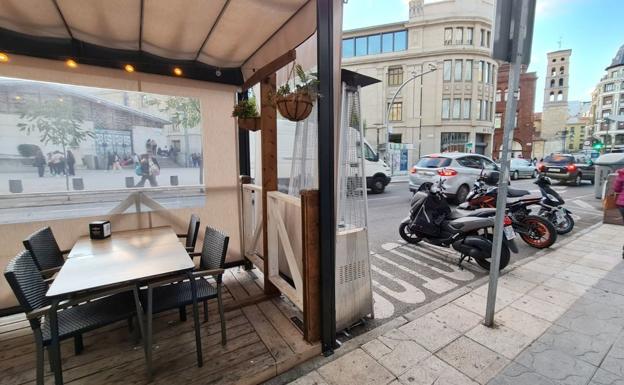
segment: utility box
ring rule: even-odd
[[[615,173],[617,169],[624,168],[624,153],[608,153],[610,154],[605,154],[599,157],[594,161],[595,167],[595,199],[603,199],[604,184],[607,179],[609,174]]]

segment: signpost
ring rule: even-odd
[[[513,130],[517,100],[515,96],[518,91],[521,65],[529,63],[530,57],[535,6],[536,0],[497,0],[493,55],[494,59],[510,62],[510,67],[508,85],[509,92],[506,103],[502,153],[500,160],[501,176],[499,180],[494,233],[486,311],[484,324],[489,327],[494,326],[495,305],[500,262],[500,255],[503,237],[503,223],[505,215],[509,175],[509,151],[512,145],[513,138],[511,134]]]

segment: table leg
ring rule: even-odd
[[[194,277],[189,273],[189,278],[191,286],[194,323],[195,332],[196,346],[197,357],[198,367],[203,367],[203,354],[202,349],[200,328],[199,317],[199,311],[198,306],[197,295],[196,282]]]
[[[153,379],[152,364],[152,328],[153,296],[153,288],[148,286],[147,303],[147,312],[146,316],[147,320],[146,341],[146,359],[149,382]]]
[[[139,295],[139,287],[137,284],[133,290],[134,299],[136,308],[137,318],[138,327],[140,332],[141,341],[145,353],[147,351],[145,341],[146,343],[145,336],[143,316],[143,310],[140,302]]]

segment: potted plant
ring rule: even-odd
[[[277,90],[275,101],[276,106],[282,116],[291,121],[301,121],[307,118],[311,113],[315,99],[318,97],[318,86],[319,82],[317,78],[314,74],[307,74],[299,64],[295,64],[292,68],[288,81]],[[289,83],[294,71],[299,82],[297,82],[293,78],[293,89]]]
[[[238,118],[238,124],[239,128],[246,129],[250,131],[258,131],[261,127],[260,122],[260,118],[256,106],[255,96],[250,98],[242,100],[237,103],[234,107],[232,114],[232,116]]]

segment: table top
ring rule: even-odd
[[[93,240],[86,236],[80,238],[72,249],[66,261],[54,280],[47,293],[47,297],[65,296],[74,293],[110,287],[116,285],[129,283],[193,269],[194,263],[171,227],[159,227],[157,228],[133,230],[113,233],[109,238],[101,240]]]

